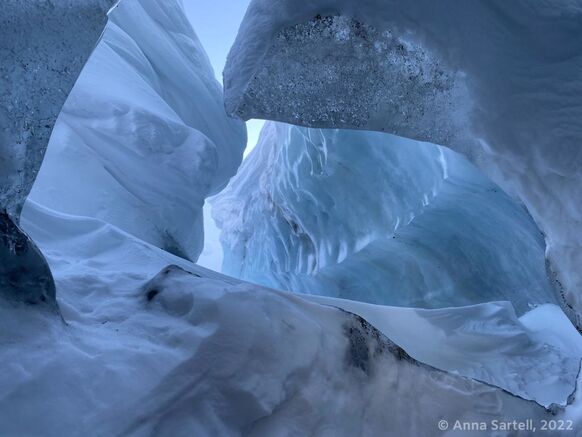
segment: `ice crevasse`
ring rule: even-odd
[[[254,0],[249,7],[225,68],[225,96],[227,111],[241,118],[263,118],[319,128],[345,128],[375,130],[447,146],[464,154],[509,194],[520,198],[545,236],[549,272],[559,295],[565,298],[564,307],[580,325],[582,278],[579,267],[582,263],[582,186],[580,174],[582,163],[582,110],[581,95],[582,47],[579,42],[582,31],[582,6],[579,1],[544,0],[539,2],[487,0],[433,2],[429,0],[410,2],[391,1],[321,0],[307,2]]]

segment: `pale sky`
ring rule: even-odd
[[[197,35],[205,49],[213,66],[217,78],[222,84],[222,73],[229,50],[236,37],[240,23],[243,18],[250,0],[182,0],[187,14]],[[247,123],[248,141],[245,157],[249,152],[255,146],[264,121],[260,120],[252,120]]]
[[[250,0],[182,0],[187,14],[197,35],[205,49],[211,62],[218,80],[222,83],[222,73],[229,50],[236,37],[238,29]],[[219,240],[220,232],[211,217],[211,208],[207,202],[204,208],[204,222],[205,242],[203,251],[198,260],[198,265],[220,272],[223,256],[223,252]],[[248,140],[245,157],[249,152],[255,146],[264,121],[260,120],[252,120],[247,123]]]

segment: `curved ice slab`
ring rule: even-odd
[[[213,200],[213,213],[222,232],[221,239],[224,249],[223,273],[276,288],[389,305],[429,308],[469,305],[497,300],[510,300],[521,315],[533,304],[558,302],[546,276],[543,238],[526,212],[458,154],[442,148],[375,132],[309,129],[268,122],[259,142],[228,187]]]
[[[258,117],[317,127],[378,130],[449,146],[464,153],[507,192],[519,195],[546,237],[547,253],[558,286],[578,313],[582,313],[582,210],[581,143],[582,133],[582,46],[579,42],[582,34],[582,7],[578,1],[481,0],[458,2],[453,0],[404,2],[393,0],[318,0],[298,3],[292,0],[254,0],[249,7],[225,69],[225,98],[228,111],[243,118]]]
[[[246,141],[246,130],[243,123],[228,118],[223,108],[222,93],[205,53],[184,14],[180,1],[139,0],[121,2],[112,12],[103,37],[81,75],[61,113],[31,197],[43,205],[67,213],[99,218],[177,255],[195,260],[203,247],[202,207],[205,197],[220,190],[236,172]]]
[[[548,408],[553,404],[564,406],[571,401],[574,394],[582,356],[582,338],[557,305],[542,305],[518,319],[512,306],[507,302],[496,302],[466,307],[429,310],[372,305],[359,302],[314,296],[308,299],[316,302],[335,306],[360,315],[417,360],[443,370],[482,381],[502,388],[522,398],[535,401]]]
[[[48,2],[33,0],[4,0],[1,5],[0,20],[0,147],[0,222],[2,242],[0,252],[0,284],[0,294],[10,300],[39,303],[44,301],[54,306],[55,287],[52,276],[44,258],[27,236],[20,231],[18,224],[21,209],[25,199],[31,189],[42,162],[52,129],[63,104],[78,75],[97,42],[106,22],[106,13],[115,0],[56,0]]]
[[[8,341],[0,351],[4,369],[0,377],[0,432],[7,435],[54,436],[64,433],[118,435],[179,435],[184,432],[200,435],[278,435],[291,428],[303,435],[432,435],[439,420],[485,421],[553,418],[540,407],[495,388],[458,375],[449,374],[418,363],[368,323],[353,314],[330,307],[338,302],[327,300],[325,306],[304,300],[301,296],[266,289],[208,271],[169,254],[99,220],[62,214],[28,203],[22,221],[47,254],[59,285],[61,306],[70,325],[64,326],[33,312],[6,312],[0,307],[1,338],[21,339],[19,347]],[[477,331],[488,337],[491,318],[479,322],[485,310],[470,314]],[[531,365],[542,370],[554,352],[550,348],[540,362]],[[22,329],[22,320],[27,320],[26,326],[39,327],[40,337]],[[413,317],[407,327],[412,336],[421,317]],[[498,342],[493,354],[505,354],[505,344]],[[523,335],[523,344],[539,339]],[[43,415],[37,414],[34,405],[43,405]],[[182,269],[163,266],[178,263]]]

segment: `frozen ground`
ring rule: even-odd
[[[54,314],[31,307],[1,307],[0,359],[5,365],[0,383],[0,434],[36,436],[89,435],[322,435],[401,435],[403,429],[432,434],[440,418],[475,420],[563,417],[547,415],[542,408],[495,388],[458,376],[471,374],[543,404],[565,402],[575,382],[582,345],[576,332],[557,307],[543,306],[517,321],[510,306],[498,303],[439,311],[390,308],[320,297],[305,298],[245,283],[196,266],[148,244],[100,220],[60,214],[29,201],[22,220],[46,254],[57,281],[60,305],[65,322]],[[444,373],[415,362],[416,358],[452,372]],[[364,317],[370,324],[334,305]],[[412,358],[388,339],[405,348]]]
[[[460,306],[499,300],[511,300],[519,316],[536,304],[560,302],[546,274],[543,237],[525,209],[484,176],[462,156],[447,149],[378,132],[305,128],[268,121],[256,148],[245,161],[227,188],[211,201],[224,248],[223,273],[276,288],[381,304],[429,308]]]

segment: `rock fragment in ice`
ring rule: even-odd
[[[2,2],[0,17],[0,144],[0,203],[3,245],[1,261],[4,275],[0,280],[3,285],[1,293],[12,299],[28,301],[54,300],[54,284],[45,260],[29,239],[19,230],[18,223],[21,209],[37,175],[55,122],[63,104],[86,60],[92,51],[106,23],[107,12],[115,0],[59,0],[47,2],[39,1],[7,0]],[[39,280],[37,287],[30,285]]]
[[[12,302],[22,302],[30,304],[45,304],[56,310],[55,291],[55,285],[49,268],[41,252],[33,242],[12,219],[7,212],[0,212],[0,288],[3,292],[0,296]]]
[[[511,300],[519,315],[525,313],[532,305],[558,302],[545,270],[543,238],[526,211],[461,156],[447,149],[376,132],[314,129],[268,122],[257,145],[228,187],[213,200],[213,212],[219,226],[224,250],[223,273],[275,288],[382,304],[426,308],[460,306],[499,300]]]
[[[222,92],[203,49],[177,1],[142,0],[121,2],[111,14],[103,36],[70,95],[59,118],[31,197],[43,205],[62,212],[102,219],[155,245],[183,257],[196,260],[203,246],[202,208],[205,198],[224,187],[240,163],[246,140],[246,131],[243,123],[227,117],[223,105]]]
[[[242,118],[263,118],[321,128],[355,128],[381,131],[448,146],[466,155],[507,192],[520,197],[546,238],[547,256],[555,283],[578,314],[582,314],[582,211],[581,141],[582,135],[582,46],[579,42],[582,34],[582,8],[577,1],[550,0],[542,2],[481,0],[466,2],[421,0],[404,4],[396,1],[318,0],[309,2],[254,0],[250,5],[230,54],[225,71],[225,102],[229,112]]]

